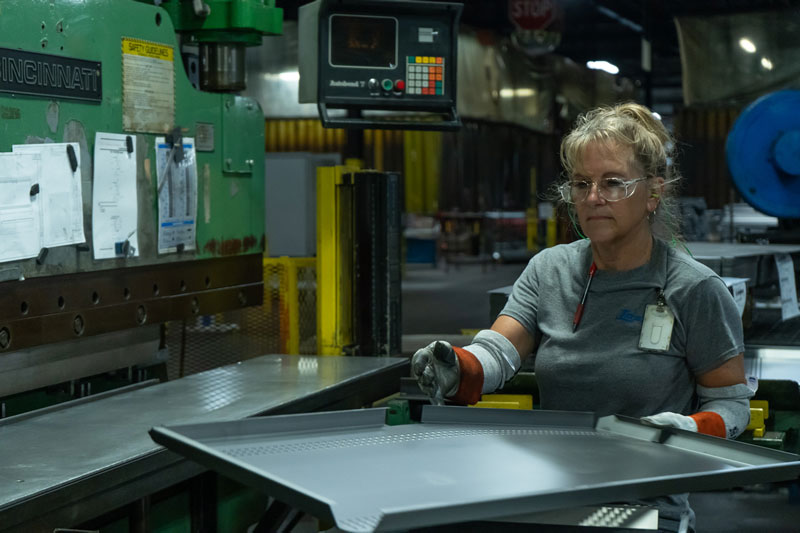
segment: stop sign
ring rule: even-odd
[[[556,0],[508,0],[509,12],[509,18],[519,30],[536,30],[545,29],[556,19],[558,7]]]

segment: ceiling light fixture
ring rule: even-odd
[[[752,41],[747,38],[741,38],[739,41],[739,46],[745,51],[749,53],[756,53],[756,46]]]
[[[530,97],[535,96],[536,92],[534,88],[519,88],[515,89],[509,88],[502,88],[499,92],[500,98],[526,97]]]
[[[601,70],[607,72],[611,74],[616,74],[619,72],[619,68],[615,65],[609,62],[602,60],[604,61],[587,61],[586,66],[590,69]]]
[[[762,56],[761,60],[761,64],[763,68],[767,70],[771,70],[773,69],[773,65],[771,61],[767,58]]]
[[[299,81],[300,76],[298,71],[284,71],[278,75],[281,80],[286,81]]]

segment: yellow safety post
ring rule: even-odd
[[[285,266],[285,298],[288,304],[286,316],[287,320],[287,326],[286,353],[293,354],[299,354],[299,297],[297,273],[297,265],[288,257],[281,258]]]
[[[537,184],[537,170],[535,166],[530,169],[530,183],[529,206],[526,210],[526,224],[527,228],[526,235],[526,247],[528,252],[534,253],[538,252],[538,207]]]
[[[405,212],[418,214],[433,213],[438,210],[438,194],[440,169],[442,154],[442,139],[441,132],[402,131],[402,140],[404,163]]]
[[[352,297],[350,288],[352,277],[352,265],[347,253],[352,247],[349,215],[353,212],[351,196],[344,191],[345,181],[351,178],[344,167],[319,167],[317,171],[317,352],[321,355],[342,355],[344,347],[352,343]]]
[[[439,184],[441,172],[441,166],[443,158],[442,145],[442,132],[423,132],[423,133],[424,148],[423,153],[424,176],[423,179],[423,213],[434,213],[438,211],[439,207]]]
[[[555,214],[555,209],[553,209],[552,215],[547,219],[546,224],[546,247],[552,247],[556,245],[558,241],[558,223]]]
[[[299,269],[312,267],[316,267],[316,258],[310,257],[291,258],[285,256],[278,258],[263,258],[264,274],[264,301],[265,309],[269,309],[273,300],[277,297],[278,309],[277,321],[279,353],[290,354],[300,354],[301,331]]]
[[[290,353],[289,341],[290,333],[289,329],[290,325],[289,316],[290,302],[286,295],[287,281],[287,270],[285,261],[278,260],[279,267],[278,271],[279,287],[278,296],[279,294],[279,336],[281,353],[287,354]]]
[[[373,133],[373,165],[376,170],[383,172],[384,170],[384,135],[383,130],[371,130]]]
[[[410,213],[418,214],[424,212],[423,197],[424,199],[423,186],[423,167],[422,134],[418,131],[403,131],[404,173],[403,179],[405,192],[404,196],[405,206],[405,212]]]

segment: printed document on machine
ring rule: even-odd
[[[158,181],[158,253],[168,253],[183,250],[192,250],[196,249],[197,171],[194,138],[182,138],[182,158],[179,150],[162,137],[156,137],[156,162]]]
[[[787,253],[783,253],[774,255],[779,281],[779,287],[781,303],[782,319],[784,321],[800,315],[800,310],[798,307],[798,302],[795,284],[795,271],[791,255]]]
[[[37,204],[40,212],[40,247],[48,248],[85,242],[83,222],[83,207],[81,177],[80,148],[78,143],[49,143],[39,144],[13,145],[12,149],[15,154],[36,154],[40,156],[41,162],[38,181],[40,190]],[[73,172],[68,151],[70,145],[75,158],[76,166]]]
[[[97,132],[95,138],[93,198],[92,203],[92,230],[94,258],[101,259],[139,255],[137,235],[137,184],[136,147],[135,136],[129,135]]]
[[[31,195],[31,189],[37,183],[40,174],[41,158],[36,154],[0,153],[0,262],[10,261],[29,258],[37,256],[41,247],[40,238],[39,195]]]

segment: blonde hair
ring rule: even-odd
[[[674,164],[675,141],[663,124],[648,108],[636,103],[630,102],[608,107],[598,107],[579,116],[573,129],[563,138],[560,149],[560,158],[568,178],[573,175],[589,144],[599,142],[610,146],[630,147],[634,160],[630,162],[637,166],[645,177],[664,177],[664,188],[659,194],[660,201],[655,213],[650,217],[651,231],[655,237],[668,241],[680,239],[680,217],[675,195],[680,178]]]

